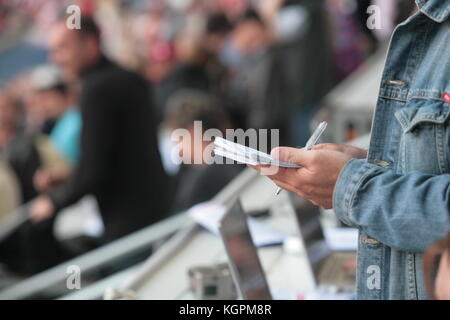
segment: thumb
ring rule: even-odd
[[[313,158],[314,152],[304,149],[300,149],[285,147],[279,147],[274,149],[273,149],[271,153],[271,157],[275,160],[291,163],[297,164],[306,167],[310,166],[313,162]]]

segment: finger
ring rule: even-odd
[[[253,165],[251,165],[247,164],[248,167],[260,173],[260,175],[270,177],[275,174],[278,173],[278,169],[274,170],[273,166]]]
[[[310,186],[313,182],[310,174],[305,167],[300,169],[286,169],[280,170],[280,172],[274,175],[268,176],[271,180],[283,182],[284,183],[292,186],[297,189],[299,186]]]
[[[308,167],[312,165],[316,159],[316,152],[308,150],[285,147],[279,147],[272,150],[271,155],[273,159],[285,162],[297,164],[301,166]]]
[[[309,196],[304,192],[303,191],[296,188],[295,187],[295,186],[287,184],[287,183],[277,180],[273,180],[276,185],[282,189],[289,191],[296,194],[301,197],[308,200]]]
[[[341,150],[341,146],[337,145],[338,144],[329,143],[325,143],[323,144],[319,144],[314,146],[311,150],[334,150],[336,151]]]
[[[261,167],[261,171],[260,169],[261,174],[270,178],[278,176],[283,176],[287,173],[289,169],[287,168],[280,167],[271,165],[272,166],[265,166]],[[291,171],[296,169],[290,169]]]
[[[322,206],[326,209],[328,209],[332,207],[333,206],[327,205],[323,205],[319,203],[319,201],[312,200],[312,196],[292,186],[287,184],[280,181],[275,180],[273,181],[277,184],[276,185],[285,190],[289,191],[310,202],[314,205],[317,206]]]
[[[246,163],[247,167],[248,167],[254,170],[259,171],[261,170],[261,166],[258,166],[247,164]]]

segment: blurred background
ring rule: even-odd
[[[280,145],[303,146],[318,121],[327,120],[331,126],[325,138],[328,142],[345,143],[362,137],[370,132],[371,118],[388,41],[395,26],[412,12],[414,2],[398,0],[81,0],[0,0],[0,217],[4,222],[0,237],[1,287],[6,288],[60,263],[100,247],[210,199],[241,172],[242,166],[194,166],[174,164],[171,158],[174,143],[170,138],[171,131],[178,128],[192,130],[193,120],[203,121],[203,129],[216,128],[222,131],[231,128],[280,129]],[[69,60],[87,56],[98,65],[105,56],[113,71],[95,67],[86,78],[81,74],[69,75],[58,52],[71,45],[70,35],[56,36],[57,24],[71,16],[66,11],[69,5],[78,5],[83,16],[92,18],[98,26],[99,40],[94,29],[85,33],[99,43],[98,51],[88,38]],[[47,195],[52,199],[52,218],[36,222],[22,221],[18,218],[28,214],[34,198]],[[155,248],[146,247],[133,257],[97,271],[92,278],[114,273],[146,258]],[[378,29],[367,28],[370,5],[376,5],[382,18]],[[95,105],[114,104],[113,111],[94,115],[87,110]],[[137,111],[131,104],[145,104],[150,111]],[[142,93],[143,82],[150,98],[134,99]],[[129,187],[142,176],[140,188]],[[111,186],[121,182],[125,191]],[[104,172],[102,178],[93,178],[100,171]],[[143,194],[142,189],[151,191],[151,195]],[[149,159],[141,164],[136,158]],[[117,194],[125,194],[114,203]],[[147,141],[149,134],[156,143]],[[44,297],[54,297],[48,291]],[[147,213],[149,218],[139,218]]]

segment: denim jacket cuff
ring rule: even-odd
[[[373,169],[366,159],[351,159],[341,171],[336,184],[333,195],[333,205],[334,211],[338,218],[344,223],[349,226],[358,228],[359,226],[355,222],[352,216],[352,204],[358,190],[364,178],[368,176]]]

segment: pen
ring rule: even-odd
[[[325,122],[321,122],[309,139],[306,144],[305,147],[306,150],[310,150],[315,146],[326,129],[328,124],[324,121]],[[276,192],[276,195],[279,195],[282,190],[281,188],[278,188]]]

